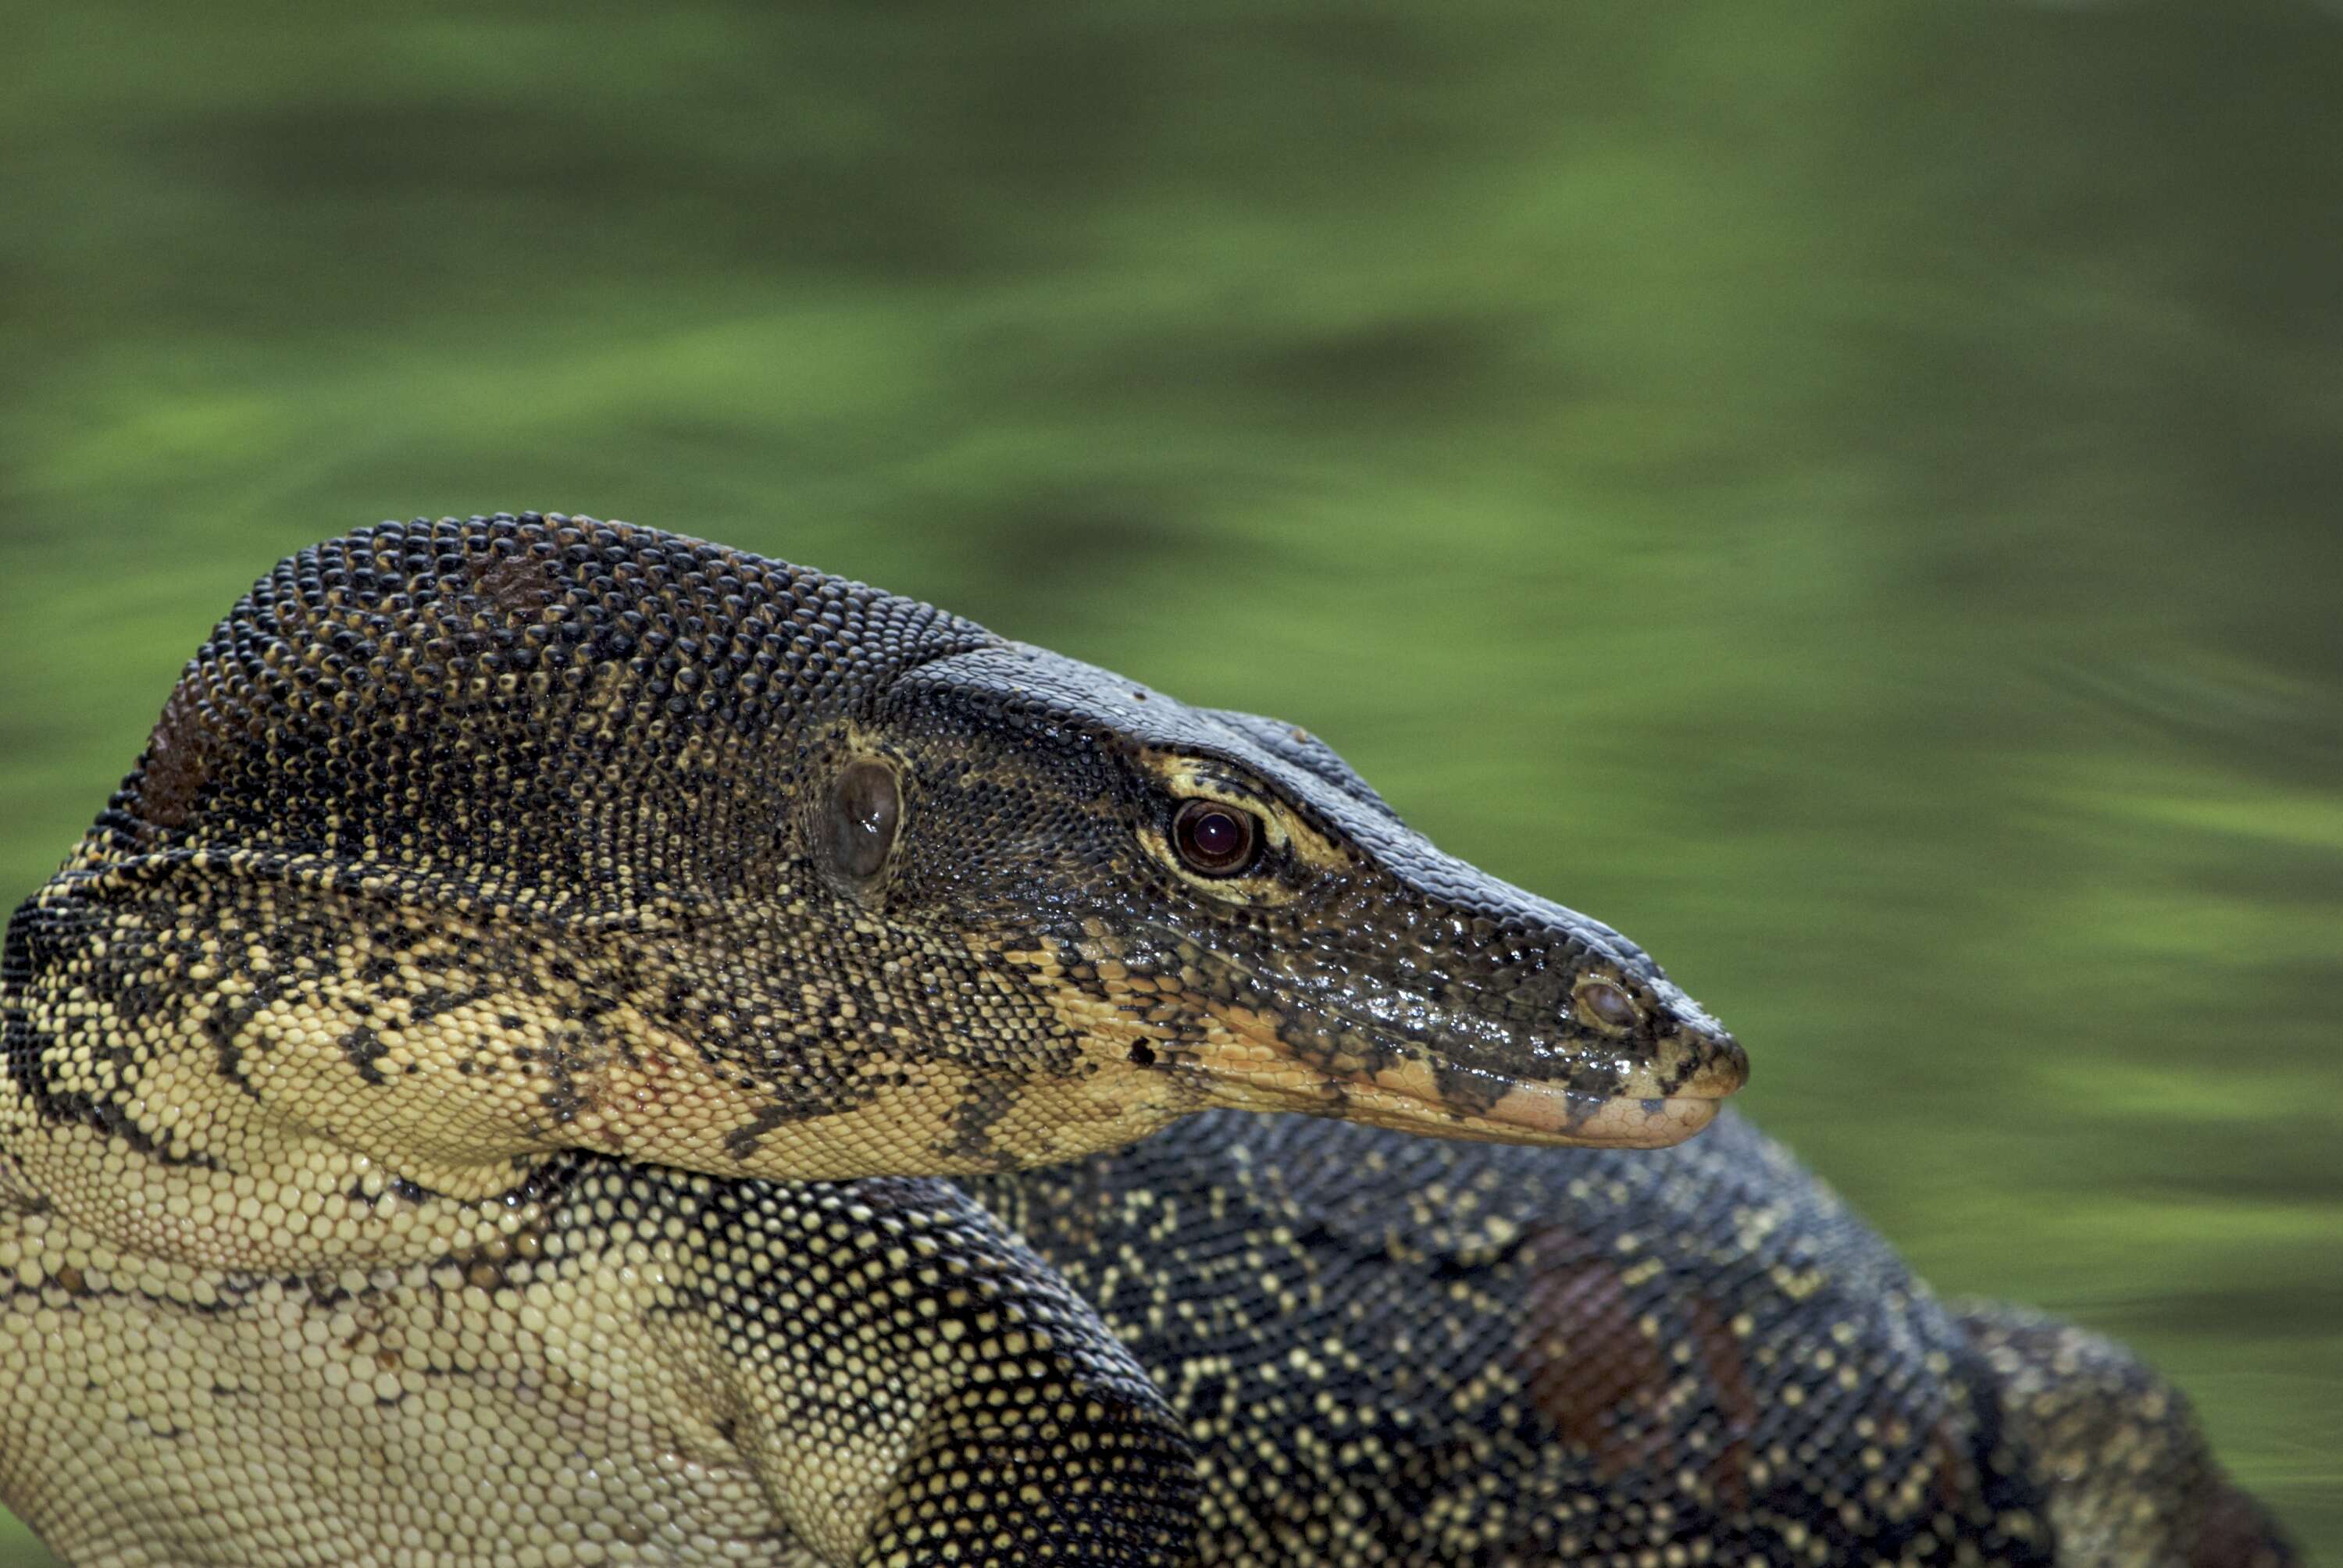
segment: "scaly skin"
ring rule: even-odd
[[[1314,739],[1272,720],[1208,711],[860,585],[628,526],[534,516],[378,528],[303,552],[254,588],[187,668],[138,765],[75,854],[7,930],[0,1162],[0,1498],[72,1559],[96,1563],[1460,1561],[1815,1556],[1816,1543],[1886,1542],[1913,1561],[2042,1561],[2053,1533],[2187,1551],[2215,1513],[2179,1470],[2116,1473],[2114,1432],[2199,1459],[2177,1400],[2110,1416],[2040,1333],[1946,1320],[1786,1161],[1738,1129],[1674,1156],[1463,1148],[1405,1135],[1628,1149],[1695,1133],[1744,1077],[1740,1048],[1616,932],[1439,855]],[[1186,801],[1251,825],[1237,862],[1207,865],[1186,833]],[[1354,1125],[1207,1116],[1121,1155],[1111,1151],[1211,1108],[1302,1111]],[[1349,1328],[1312,1305],[1312,1270],[1377,1307]],[[1432,1468],[1346,1432],[1356,1422],[1430,1445]],[[1391,1216],[1383,1253],[1344,1239],[1361,1204]]]
[[[2240,1568],[2294,1561],[2256,1507],[2219,1475],[2180,1397],[2118,1349],[2068,1326],[1990,1309],[1951,1312],[1788,1154],[1730,1112],[1690,1144],[1659,1151],[1459,1147],[1334,1123],[1207,1114],[1127,1151],[971,1186],[1101,1312],[1171,1402],[1203,1456],[1202,1562],[1237,1568],[1278,1564],[2050,1563],[2112,1568]]]

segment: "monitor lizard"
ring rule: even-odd
[[[1618,932],[1439,853],[1313,737],[1273,719],[1204,709],[866,586],[652,529],[537,513],[384,525],[304,550],[256,584],[188,665],[134,769],[60,871],[15,912],[0,967],[0,1499],[76,1563],[1013,1563],[2283,1562],[2286,1547],[2207,1460],[2181,1399],[2114,1348],[2046,1320],[1943,1309],[1788,1156],[1718,1107],[1746,1074],[1735,1040]]]

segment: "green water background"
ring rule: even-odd
[[[2329,1561],[2343,1552],[2343,1123],[2336,1021],[2343,955],[2343,14],[2311,5],[1248,4],[729,7],[725,5],[78,6],[6,17],[0,113],[0,889],[11,901],[45,875],[136,752],[179,664],[251,578],[303,542],[384,517],[537,506],[656,523],[868,578],[1202,701],[1275,712],[1322,731],[1445,847],[1627,929],[1744,1036],[1755,1061],[1746,1108],[1845,1191],[1942,1289],[2033,1301],[2130,1340],[2187,1389],[2231,1465]],[[0,1561],[40,1560],[4,1520]]]

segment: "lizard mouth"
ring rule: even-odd
[[[1533,1145],[1658,1149],[1680,1142],[1704,1130],[1747,1078],[1747,1059],[1741,1046],[1724,1031],[1684,1023],[1578,1076],[1603,1085],[1592,1089],[1461,1061],[1429,1042],[1353,1023],[1352,1035],[1368,1060],[1315,1062],[1296,1052],[1272,1011],[1217,999],[1204,1004],[1202,1028],[1154,1034],[1147,1049],[1164,1046],[1164,1065],[1211,1104],[1260,1111],[1300,1112],[1443,1138]],[[1258,986],[1259,976],[1226,955],[1190,949],[1183,956],[1228,970]]]
[[[1473,1140],[1518,1143],[1627,1148],[1660,1148],[1680,1142],[1707,1127],[1722,1106],[1719,1098],[1683,1094],[1649,1098],[1599,1096],[1549,1084],[1523,1083],[1513,1086],[1484,1111],[1459,1111],[1448,1103],[1393,1092],[1381,1085],[1345,1084],[1346,1118],[1409,1131]]]
[[[1399,1131],[1453,1139],[1537,1145],[1660,1149],[1684,1141],[1707,1127],[1722,1106],[1721,1096],[1681,1093],[1654,1098],[1599,1095],[1545,1083],[1512,1082],[1486,1107],[1473,1108],[1395,1085],[1391,1070],[1370,1078],[1320,1077],[1300,1082],[1290,1066],[1269,1069],[1197,1061],[1215,1102],[1260,1110],[1300,1111]]]
[[[1187,1057],[1184,1063],[1204,1080],[1212,1102],[1257,1110],[1300,1111],[1434,1137],[1534,1145],[1656,1148],[1678,1143],[1704,1129],[1746,1077],[1738,1048],[1711,1055],[1685,1082],[1661,1095],[1606,1094],[1433,1062],[1414,1055],[1371,1072],[1340,1073],[1312,1069],[1253,1029],[1238,1028]]]

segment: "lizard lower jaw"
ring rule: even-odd
[[[1448,1134],[1515,1142],[1654,1149],[1677,1143],[1704,1130],[1715,1118],[1723,1103],[1719,1098],[1682,1094],[1651,1099],[1601,1097],[1544,1085],[1526,1084],[1514,1089],[1470,1122],[1470,1128]]]
[[[1746,1058],[1737,1042],[1724,1034],[1672,1035],[1662,1043],[1676,1050],[1671,1091],[1656,1096],[1596,1091],[1438,1059],[1409,1041],[1373,1070],[1348,1070],[1300,1060],[1266,1020],[1234,1010],[1216,1017],[1219,1027],[1203,1043],[1174,1055],[1172,1068],[1200,1077],[1208,1103],[1258,1110],[1299,1111],[1425,1135],[1523,1144],[1661,1148],[1689,1139],[1714,1121],[1723,1100],[1746,1081]],[[1640,1075],[1621,1071],[1618,1088],[1659,1087],[1649,1070]]]
[[[1346,1119],[1415,1132],[1480,1141],[1552,1145],[1642,1148],[1666,1147],[1689,1138],[1711,1123],[1722,1104],[1719,1099],[1682,1095],[1650,1099],[1605,1097],[1535,1082],[1518,1084],[1483,1110],[1466,1110],[1440,1100],[1428,1100],[1373,1083],[1349,1082],[1340,1086],[1344,1103],[1337,1113]]]
[[[1474,1141],[1544,1145],[1655,1148],[1679,1143],[1707,1127],[1722,1105],[1722,1095],[1681,1094],[1654,1098],[1604,1096],[1540,1082],[1514,1081],[1485,1104],[1467,1104],[1441,1094],[1428,1071],[1388,1071],[1374,1078],[1333,1078],[1297,1073],[1290,1063],[1273,1067],[1206,1067],[1213,1102],[1257,1110],[1301,1111],[1419,1134]]]

